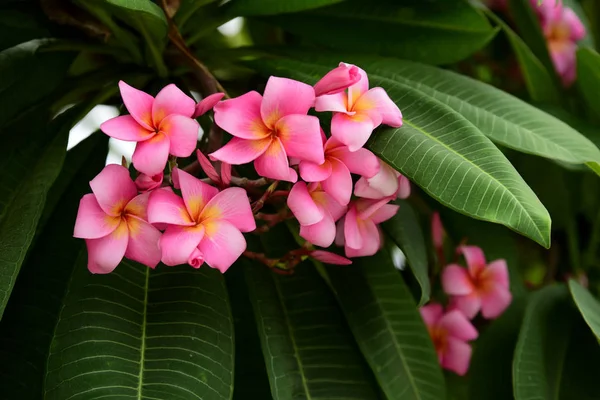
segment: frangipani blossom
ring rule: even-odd
[[[218,185],[221,186],[228,186],[231,181],[231,171],[232,165],[225,162],[219,162],[220,166],[220,175],[210,161],[200,150],[196,150],[196,153],[199,164],[208,177],[210,179]]]
[[[196,118],[204,114],[210,110],[213,109],[216,104],[224,97],[225,93],[215,93],[210,95],[203,99],[195,106],[195,110],[191,118]]]
[[[124,103],[131,115],[122,115],[104,122],[100,127],[103,132],[112,137],[120,140],[138,142],[132,157],[132,163],[137,170],[149,176],[157,175],[163,171],[168,159],[169,154],[179,157],[187,157],[191,155],[196,147],[199,125],[192,117],[195,109],[195,102],[173,84],[164,87],[155,98],[144,92],[136,89],[120,81],[119,86]]]
[[[87,194],[81,199],[74,230],[74,237],[85,239],[88,252],[88,269],[93,273],[111,273],[121,261],[124,256],[152,268],[160,262],[160,251],[158,247],[158,242],[161,235],[159,230],[147,222],[147,216],[146,211],[148,199],[148,194],[137,195],[136,187],[129,175],[129,171],[123,166],[112,164],[106,166],[90,183],[93,194]]]
[[[350,151],[356,151],[364,146],[374,129],[382,123],[394,127],[402,127],[402,115],[398,107],[389,97],[383,88],[378,87],[370,89],[367,75],[363,69],[357,68],[361,77],[359,81],[348,88],[348,91],[329,95],[318,96],[315,100],[315,111],[330,111],[334,112],[331,125],[331,134],[348,147]]]
[[[326,95],[330,95],[342,92],[350,86],[358,82],[361,78],[359,70],[356,66],[341,62],[338,67],[335,68],[329,72],[314,85],[315,95],[317,96]]]
[[[502,259],[496,260],[487,265],[483,251],[477,246],[462,246],[458,249],[464,255],[468,269],[455,264],[447,266],[444,270],[442,276],[442,284],[445,292],[451,296],[451,307],[460,310],[469,318],[473,318],[481,310],[483,317],[493,319],[499,316],[508,306],[512,299],[509,289],[509,279],[506,261]]]
[[[336,230],[335,221],[339,220],[346,211],[346,207],[341,205],[320,187],[319,183],[313,183],[308,186],[303,182],[297,182],[290,191],[287,203],[290,209],[301,225],[299,235],[311,243],[321,247],[329,247],[333,242],[336,235]]]
[[[386,198],[381,200],[363,199],[359,199],[350,203],[348,212],[338,223],[337,229],[336,244],[345,246],[345,253],[347,257],[354,257],[369,256],[373,255],[381,248],[382,242],[380,228],[376,225],[391,218],[396,214],[399,207],[399,205],[387,204],[392,198]]]
[[[354,194],[359,197],[374,199],[379,199],[392,196],[403,199],[408,198],[411,190],[410,183],[408,179],[386,163],[379,159],[380,166],[379,171],[375,176],[369,177],[363,176],[356,182]]]
[[[163,181],[164,176],[163,172],[158,173],[158,174],[151,176],[142,173],[136,178],[134,182],[137,188],[141,192],[145,192],[153,190],[161,186]]]
[[[344,257],[334,253],[322,250],[314,250],[309,253],[310,257],[314,258],[316,260],[327,264],[336,265],[351,265],[352,261]]]
[[[427,328],[437,354],[440,365],[444,368],[460,375],[465,375],[469,367],[472,352],[472,348],[467,342],[475,339],[479,336],[477,330],[461,312],[457,310],[452,310],[444,313],[441,305],[432,303],[425,306],[421,307],[420,312]]]
[[[305,115],[313,105],[315,97],[313,88],[307,84],[284,78],[272,77],[268,80],[263,97],[254,90],[236,98],[220,102],[214,108],[216,124],[235,137],[224,146],[209,156],[214,159],[237,165],[253,161],[258,174],[268,178],[293,182],[297,181],[297,173],[289,167],[288,156],[320,164],[324,162],[323,146],[320,135],[320,127],[318,117]]]
[[[250,232],[256,228],[255,222],[245,190],[241,188],[228,188],[220,192],[216,188],[205,183],[182,170],[178,170],[177,173],[183,199],[177,195],[169,188],[157,189],[151,193],[148,205],[148,220],[152,223],[167,224],[167,228],[160,239],[159,244],[162,254],[162,263],[171,266],[188,263],[197,268],[204,262],[224,273],[246,249],[246,242],[241,232]]]
[[[352,193],[352,180],[351,173],[357,174],[362,176],[371,177],[375,176],[379,170],[379,162],[376,156],[365,148],[361,148],[354,152],[352,152],[336,138],[330,137],[324,144],[325,161],[320,165],[310,161],[301,161],[299,164],[299,170],[301,178],[307,182],[321,182],[323,190],[333,197],[339,204],[346,205],[349,203]],[[326,136],[322,135],[324,142]]]

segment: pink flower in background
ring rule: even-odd
[[[440,365],[444,368],[454,372],[459,375],[465,375],[469,367],[472,352],[472,348],[467,342],[475,339],[479,336],[477,330],[461,312],[457,310],[452,310],[444,313],[441,305],[432,303],[425,306],[421,307],[420,312],[427,328],[437,354]]]
[[[437,211],[433,213],[431,221],[431,227],[432,239],[435,250],[439,253],[439,252],[443,251],[443,246],[445,234],[445,231],[443,226],[441,220],[439,213]]]
[[[333,243],[336,235],[336,230],[335,221],[339,220],[346,211],[346,207],[341,205],[320,187],[319,183],[313,183],[308,186],[303,182],[297,182],[290,191],[287,202],[288,206],[300,224],[300,236],[309,242],[318,246],[327,247]]]
[[[374,129],[382,123],[394,127],[402,127],[402,114],[396,105],[389,97],[383,88],[378,87],[370,89],[368,78],[364,70],[356,67],[361,77],[359,81],[348,88],[347,93],[343,92],[317,97],[315,103],[315,111],[332,111],[334,114],[331,125],[331,134],[348,147],[350,151],[356,151],[364,146]]]
[[[179,157],[189,157],[196,148],[199,126],[197,122],[191,118],[195,109],[195,102],[174,85],[170,84],[161,90],[155,98],[120,81],[119,86],[124,103],[131,115],[122,115],[104,122],[100,127],[103,132],[114,138],[129,141],[138,142],[132,157],[132,163],[137,170],[147,175],[153,176],[163,172],[168,159],[169,154]]]
[[[191,118],[196,118],[204,114],[210,110],[213,109],[216,104],[224,97],[225,93],[215,93],[210,95],[203,99],[195,106],[195,110]]]
[[[365,148],[361,148],[354,152],[350,152],[348,147],[332,136],[326,141],[324,145],[325,160],[321,165],[310,161],[301,161],[299,164],[299,170],[301,178],[307,182],[321,182],[323,190],[333,197],[337,202],[343,205],[347,205],[351,199],[353,185],[351,173],[371,177],[378,173],[379,169],[379,163],[376,156]],[[323,133],[323,140],[325,141],[325,137]]]
[[[483,317],[493,319],[501,315],[511,302],[512,298],[509,288],[508,268],[505,260],[501,259],[494,261],[487,265],[483,251],[477,246],[462,246],[458,249],[464,255],[468,269],[455,264],[450,265],[445,268],[442,275],[442,284],[445,292],[451,296],[451,307],[462,311],[468,318],[472,318],[481,310]]]
[[[158,189],[151,193],[148,205],[148,220],[152,223],[167,224],[167,228],[160,239],[159,245],[162,253],[162,263],[171,266],[187,263],[197,268],[204,262],[224,273],[246,249],[246,242],[241,232],[250,232],[256,228],[246,191],[241,188],[229,188],[221,191],[201,181],[181,169],[177,173],[183,199],[177,195],[169,188]]]
[[[363,176],[355,184],[354,194],[359,197],[374,199],[379,199],[391,196],[404,199],[409,197],[411,189],[409,180],[393,168],[378,158],[380,165],[379,172],[375,175],[371,177]]]
[[[321,140],[319,121],[317,117],[305,115],[313,105],[315,97],[313,87],[287,78],[270,77],[263,96],[253,91],[238,97],[218,103],[214,108],[215,114],[215,123],[235,137],[220,149],[211,154],[211,158],[235,165],[243,164],[252,161],[258,174],[268,178],[293,182],[297,181],[297,173],[289,167],[288,156],[320,164],[324,162],[323,144]]]
[[[141,192],[145,192],[150,191],[159,187],[160,187],[163,181],[164,175],[161,171],[160,173],[152,176],[147,175],[142,173],[136,178],[134,182],[137,188]]]
[[[309,253],[310,257],[311,257],[318,261],[329,264],[336,265],[351,265],[352,261],[342,256],[327,251],[319,250],[314,250]]]
[[[356,66],[347,64],[341,62],[338,67],[335,68],[329,72],[314,85],[315,96],[330,95],[342,92],[350,86],[358,82],[361,78],[359,70]]]
[[[160,260],[160,251],[158,247],[158,242],[161,235],[159,230],[147,222],[146,210],[148,199],[148,194],[137,195],[137,189],[129,175],[129,171],[123,166],[112,164],[105,167],[90,183],[93,194],[87,194],[81,199],[74,230],[74,237],[85,239],[88,251],[88,269],[93,273],[111,273],[121,261],[124,256],[152,268],[156,266]]]
[[[374,255],[380,248],[382,244],[380,228],[376,225],[393,217],[397,212],[399,206],[391,204],[387,204],[392,198],[386,198],[381,200],[363,199],[359,199],[350,203],[348,212],[338,223],[337,229],[336,244],[345,246],[345,253],[347,257],[357,257]]]

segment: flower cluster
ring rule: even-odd
[[[133,181],[126,166],[108,165],[90,184],[93,194],[84,195],[79,207],[74,236],[85,239],[88,247],[88,268],[95,273],[109,273],[126,257],[153,268],[160,262],[169,266],[188,264],[196,268],[204,264],[224,272],[243,254],[272,266],[280,265],[283,259],[290,265],[307,256],[329,263],[348,264],[350,260],[312,246],[329,247],[335,242],[345,248],[346,257],[372,256],[381,246],[381,232],[377,225],[393,216],[399,207],[389,203],[398,197],[405,198],[411,193],[408,180],[364,147],[375,128],[382,124],[398,127],[402,126],[402,114],[382,88],[370,88],[366,72],[353,65],[342,63],[321,79],[314,87],[291,79],[270,77],[263,94],[252,91],[236,98],[223,100],[223,93],[212,94],[197,104],[173,84],[166,86],[154,97],[122,82],[118,85],[128,114],[114,118],[101,125],[101,130],[111,137],[137,143],[131,161],[138,175]],[[300,236],[307,241],[302,248],[291,252],[281,260],[273,260],[247,251],[243,233],[262,231],[291,216],[300,224]],[[199,125],[195,118],[214,110],[214,131],[223,130],[233,136],[226,144],[206,156],[197,146]],[[262,178],[254,180],[238,176],[233,166],[251,163]],[[312,109],[317,112],[332,112],[331,135],[327,137],[317,117],[308,113]],[[197,162],[178,169],[177,158],[191,157],[195,151]],[[269,202],[275,205],[276,213],[268,214],[259,211]],[[201,170],[206,174],[205,180],[193,175]],[[292,186],[287,190],[275,190],[279,185]]]
[[[480,312],[485,319],[494,319],[500,316],[512,301],[512,296],[509,290],[508,268],[505,260],[500,259],[487,264],[483,251],[480,247],[463,245],[458,247],[456,253],[464,257],[467,269],[456,263],[448,264],[442,271],[441,281],[443,289],[450,299],[446,312],[439,303],[431,303],[421,308],[421,313],[435,347],[441,367],[462,375],[466,374],[469,366],[472,350],[468,342],[477,338],[478,332],[470,321]],[[432,233],[434,246],[438,255],[443,254],[443,244],[444,232],[438,214],[434,214],[432,221]]]

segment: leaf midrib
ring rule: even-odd
[[[146,338],[147,318],[148,300],[149,278],[150,268],[146,268],[145,271],[144,298],[143,306],[144,308],[143,312],[142,327],[141,347],[140,356],[140,361],[139,363],[140,367],[137,399],[142,400],[143,377],[144,373],[145,354]]]

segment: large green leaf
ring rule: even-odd
[[[277,275],[261,264],[253,263],[245,268],[247,283],[256,319],[264,357],[270,381],[272,397],[276,400],[331,398],[366,400],[378,398],[372,384],[372,379],[346,326],[333,297],[325,284],[308,260],[297,267],[295,274],[288,276]]]
[[[209,268],[194,270],[186,266],[172,268],[161,266],[154,271],[135,263],[123,261],[112,274],[104,275],[92,275],[86,270],[84,256],[79,259],[69,283],[51,345],[45,382],[45,399],[90,398],[107,398],[230,399],[233,391],[233,327],[223,275],[219,271]]]
[[[136,29],[145,36],[147,36],[157,41],[161,41],[167,36],[168,24],[165,16],[161,8],[150,0],[102,0],[115,14],[119,18]]]
[[[400,208],[398,212],[394,217],[383,224],[383,228],[393,241],[398,245],[405,255],[409,265],[421,289],[421,295],[418,306],[421,306],[429,301],[431,289],[428,273],[428,259],[424,236],[417,215],[408,202],[404,201],[399,201]]]
[[[590,48],[583,47],[578,49],[577,54],[577,85],[585,101],[586,105],[591,112],[592,116],[595,120],[600,120],[600,54]]]
[[[262,0],[258,2],[253,0],[232,0],[230,6],[230,14],[243,16],[262,15],[271,15],[296,12],[325,6],[341,2],[342,0],[287,0],[283,1],[279,0]]]
[[[393,56],[433,64],[448,64],[462,60],[486,45],[497,34],[497,29],[493,29],[486,18],[466,2],[453,3],[416,1],[410,2],[377,2],[352,1],[300,14],[291,14],[274,17],[268,20],[285,30],[322,46],[326,46],[334,49]]]
[[[405,125],[398,129],[383,129],[375,132],[367,146],[381,158],[408,177],[441,203],[457,211],[476,218],[503,224],[535,240],[544,246],[549,247],[550,219],[546,210],[505,157],[483,134],[497,122],[503,126],[503,132],[508,133],[509,123],[463,100],[465,98],[487,107],[496,107],[483,101],[487,90],[489,99],[504,107],[499,112],[506,113],[509,105],[530,109],[534,117],[538,113],[540,124],[569,128],[565,124],[491,87],[451,73],[409,62],[387,59],[357,58],[358,62],[369,74],[371,86],[383,86],[403,112]],[[305,56],[302,60],[278,59],[261,61],[257,67],[274,74],[284,74],[313,84],[336,63],[332,57]],[[525,113],[523,123],[533,127],[530,113]],[[423,80],[424,76],[429,79],[427,87]],[[476,127],[471,120],[479,121]],[[450,97],[446,92],[460,97]],[[587,139],[580,137],[586,144]]]
[[[547,286],[532,295],[526,310],[514,355],[513,366],[513,380],[515,400],[541,399],[559,399],[560,384],[564,366],[564,362],[574,317],[568,301],[568,291],[564,285]]]
[[[387,399],[397,400],[443,400],[445,396],[444,381],[431,340],[410,293],[401,276],[395,269],[387,251],[383,250],[373,257],[353,259],[353,266],[341,268],[333,266],[327,268],[327,274],[354,335],[365,357],[369,363]]]
[[[575,281],[571,279],[568,284],[572,296],[574,301],[586,322],[596,337],[600,340],[600,302],[591,295],[588,290]]]

